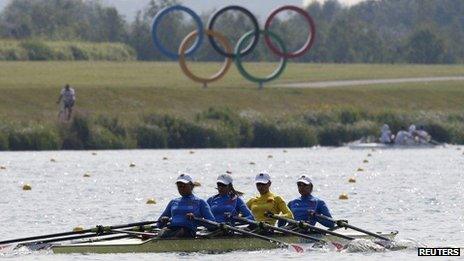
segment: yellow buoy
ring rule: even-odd
[[[367,160],[363,160],[363,163],[368,163],[370,161]]]
[[[79,232],[84,230],[84,228],[80,226],[76,226],[78,227],[73,228],[73,232]]]
[[[6,166],[2,165],[0,167],[1,170],[6,170]]]
[[[249,162],[250,165],[255,165],[255,162]]]
[[[52,158],[49,160],[52,162],[56,162],[56,159]]]
[[[356,183],[356,179],[354,177],[350,177],[352,178],[349,178],[348,182],[351,183]]]
[[[135,167],[136,166],[135,163],[130,163],[129,167]]]
[[[364,169],[362,168],[358,168],[357,171],[360,172],[364,171]]]
[[[156,204],[156,200],[153,198],[149,198],[146,203],[147,204]]]
[[[31,185],[29,184],[24,184],[22,188],[24,191],[28,191],[32,189]]]
[[[346,193],[342,193],[341,195],[340,193],[339,199],[342,200],[348,200],[348,195]]]
[[[88,172],[84,174],[83,177],[90,177],[91,176],[90,173],[88,173]]]

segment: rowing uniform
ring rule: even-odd
[[[324,201],[316,197],[310,195],[308,196],[302,196],[296,199],[289,202],[288,205],[294,216],[294,219],[298,221],[305,221],[314,226],[318,222],[326,227],[331,228],[335,226],[334,222],[328,221],[323,219],[312,217],[309,212],[313,211],[318,214],[325,215],[323,216],[331,217],[329,209]]]
[[[183,196],[179,198],[171,200],[168,205],[164,211],[161,215],[161,217],[167,217],[171,218],[170,224],[168,226],[169,229],[175,230],[182,229],[186,229],[188,234],[193,237],[196,232],[198,224],[199,225],[196,221],[190,220],[185,215],[192,212],[195,216],[195,217],[204,218],[215,222],[215,219],[208,204],[204,200],[197,197],[193,195],[188,196]]]
[[[402,130],[401,131],[400,130],[396,136],[395,140],[395,144],[397,145],[409,145],[414,143],[414,140],[412,136],[409,132]]]
[[[216,221],[217,222],[225,222],[229,221],[228,215],[232,216],[236,216],[240,214],[245,218],[251,220],[255,220],[251,212],[247,206],[241,198],[235,195],[221,195],[217,195],[212,197],[207,200],[207,202],[209,205]]]
[[[265,222],[271,225],[276,225],[276,220],[265,216],[266,212],[270,212],[277,215],[281,215],[286,218],[293,218],[293,214],[288,207],[282,197],[276,195],[271,192],[267,193],[250,199],[247,203],[248,208],[251,210],[256,220],[261,222]]]

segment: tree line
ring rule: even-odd
[[[464,63],[464,57],[464,0],[369,0],[350,7],[341,5],[337,0],[329,0],[321,4],[315,1],[306,8],[316,22],[317,30],[315,45],[308,54],[298,59],[299,62],[325,62],[348,63],[356,62],[373,63]],[[36,39],[63,41],[116,42],[124,43],[135,49],[138,60],[167,60],[154,46],[151,39],[151,23],[154,16],[161,8],[179,3],[179,0],[151,0],[143,10],[138,11],[134,20],[129,22],[113,7],[104,6],[97,0],[12,0],[0,14],[0,38],[21,40]],[[272,25],[271,29],[283,38],[287,44],[287,48],[293,50],[299,47],[305,40],[305,22],[297,14],[286,16],[279,16]],[[179,13],[173,13],[161,24],[158,36],[165,45],[171,47],[175,50],[184,37],[195,28],[191,20]],[[234,45],[240,36],[252,28],[247,18],[237,13],[227,12],[218,22],[215,28],[230,38]],[[201,61],[214,61],[222,59],[209,45],[204,44],[193,59]],[[263,44],[246,60],[277,60]],[[205,24],[213,11],[200,14]]]

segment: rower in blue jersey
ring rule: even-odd
[[[193,220],[193,217],[198,217],[207,219],[215,222],[215,220],[210,208],[206,201],[193,195],[194,182],[192,177],[187,174],[181,174],[176,181],[178,191],[181,196],[182,197],[171,200],[159,219],[160,223],[168,226],[160,232],[159,237],[164,238],[174,237],[178,238],[187,237],[195,237],[198,223]],[[168,220],[170,224],[167,224]]]
[[[316,221],[317,222],[328,228],[332,228],[335,226],[334,222],[329,221],[313,217],[310,213],[315,213],[325,215],[323,216],[331,217],[329,209],[324,201],[312,195],[313,188],[313,184],[311,179],[306,175],[301,175],[297,181],[298,190],[301,195],[302,196],[289,202],[288,205],[294,216],[294,219],[300,221],[305,221],[312,225],[316,225]]]
[[[217,222],[227,222],[231,221],[230,218],[235,216],[240,215],[245,218],[251,220],[255,220],[251,212],[244,202],[240,197],[243,193],[236,191],[233,186],[233,180],[232,176],[227,174],[222,174],[217,179],[217,186],[218,194],[208,199],[207,202],[211,208],[213,214]]]

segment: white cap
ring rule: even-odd
[[[188,174],[183,173],[177,178],[176,183],[179,182],[187,184],[188,183],[193,183],[193,178]]]
[[[301,175],[297,181],[297,183],[301,182],[307,185],[312,184],[312,182],[311,178],[304,174],[302,175]]]
[[[413,123],[411,126],[410,124],[409,131],[411,132],[416,131],[416,127]]]
[[[270,182],[271,180],[271,178],[269,174],[265,172],[262,172],[258,174],[255,178],[255,184],[266,184]]]
[[[233,179],[231,175],[227,174],[223,174],[219,176],[218,175],[217,182],[218,183],[222,183],[220,184],[228,185],[233,183]]]

